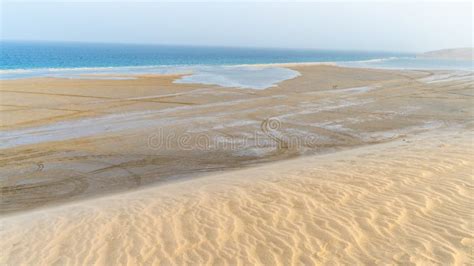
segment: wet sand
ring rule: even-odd
[[[2,185],[2,263],[79,264],[97,262],[101,264],[168,263],[261,263],[266,264],[331,263],[467,263],[472,260],[472,196],[472,129],[474,85],[472,72],[408,71],[354,69],[323,65],[288,65],[302,75],[264,90],[219,87],[210,85],[173,83],[179,76],[142,76],[129,80],[82,80],[49,78],[1,81],[2,132],[0,138]]]
[[[394,140],[423,131],[471,122],[472,107],[472,87],[472,73],[456,72],[392,71],[340,68],[335,66],[302,64],[289,66],[303,75],[264,90],[228,88],[198,84],[173,84],[179,75],[157,76],[142,76],[132,80],[87,80],[47,78],[1,81],[2,113],[2,132],[0,136],[2,187],[1,212],[19,211],[94,196],[123,191],[186,177],[192,178],[209,172],[240,168],[262,163],[305,155],[318,154]],[[262,128],[269,119],[276,128]]]

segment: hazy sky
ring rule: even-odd
[[[445,48],[473,46],[472,33],[473,5],[469,2],[433,3],[421,2],[414,4],[409,2],[397,3],[346,3],[340,2],[292,3],[288,2],[242,3],[169,3],[131,2],[111,3],[97,1],[66,3],[56,2],[42,3],[24,2],[16,3],[3,1],[1,17],[1,38],[12,40],[50,40],[73,41],[209,45],[271,47],[341,49],[408,51],[421,51]]]

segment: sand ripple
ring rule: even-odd
[[[47,264],[72,265],[95,264],[117,265],[154,264],[240,264],[288,265],[293,264],[469,264],[473,262],[473,172],[474,158],[472,142],[473,134],[460,129],[456,132],[440,132],[421,135],[406,140],[322,156],[305,158],[151,188],[137,192],[124,194],[1,218],[1,263],[9,265],[26,264],[30,265]]]

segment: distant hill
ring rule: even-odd
[[[474,60],[474,48],[456,48],[454,49],[447,49],[432,51],[424,53],[417,55],[418,58],[430,58],[443,59],[464,60]]]

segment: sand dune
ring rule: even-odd
[[[181,76],[143,76],[127,80],[105,80],[41,79],[1,81],[2,113],[0,144],[1,199],[0,204],[0,265],[130,265],[145,264],[180,265],[229,264],[234,265],[369,264],[473,264],[473,175],[474,157],[473,136],[473,73],[457,71],[398,71],[342,68],[328,65],[288,65],[302,75],[265,90],[250,90],[198,84],[174,84]],[[192,149],[187,149],[174,139],[159,147],[149,141],[158,131],[160,136],[189,135]],[[208,137],[207,149],[197,149],[199,135]],[[292,145],[291,140],[305,140],[312,139]],[[235,141],[237,146],[224,146]]]
[[[464,48],[447,49],[432,51],[417,55],[417,57],[422,58],[446,59],[455,60],[464,60],[473,61],[474,59],[474,48],[470,47],[469,47]]]
[[[465,48],[445,49],[427,52],[417,55],[417,57],[422,58],[448,59],[457,60],[474,60],[474,48],[470,47]]]
[[[303,158],[150,188],[136,192],[128,193],[5,217],[1,219],[1,263],[8,265],[82,265],[87,264],[110,265],[161,264],[189,265],[204,264],[264,264],[268,265],[325,264],[455,264],[460,265],[473,263],[473,229],[472,216],[474,187],[473,176],[474,157],[472,128],[460,128],[426,133],[403,140],[325,155]]]

